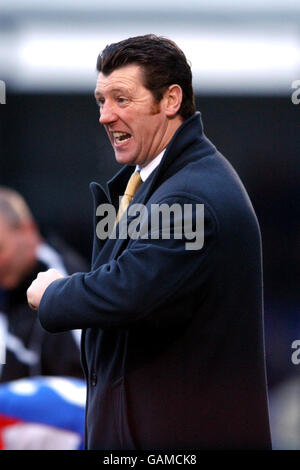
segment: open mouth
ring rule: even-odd
[[[125,132],[113,132],[113,137],[116,144],[124,143],[124,142],[128,141],[131,137],[131,135]]]

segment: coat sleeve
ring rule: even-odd
[[[174,235],[174,226],[171,226],[171,239],[154,239],[150,237],[143,239],[130,240],[127,247],[117,259],[111,261],[88,273],[76,273],[70,276],[55,281],[49,285],[42,298],[38,313],[41,324],[46,330],[53,332],[98,327],[103,329],[125,327],[142,320],[158,311],[162,305],[176,300],[176,296],[181,296],[201,287],[207,280],[216,264],[213,260],[214,247],[217,239],[217,226],[216,219],[208,205],[204,203],[204,246],[200,249],[186,249],[186,244],[188,240],[183,237],[179,240]],[[192,217],[195,227],[196,205],[204,202],[180,198],[180,204],[189,203],[193,205]],[[168,204],[179,201],[173,198],[172,201],[161,201]]]

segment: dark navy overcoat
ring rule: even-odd
[[[233,168],[204,135],[200,115],[196,114],[183,123],[171,140],[160,164],[140,188],[133,202],[145,204],[150,211],[151,204],[204,205],[204,244],[201,249],[187,250],[185,237],[153,238],[94,239],[92,267],[90,273],[79,273],[53,282],[46,290],[39,308],[39,319],[46,330],[53,332],[82,328],[82,362],[87,382],[86,431],[86,448],[94,449],[270,449],[270,439],[264,353],[261,237],[258,222],[246,191]],[[92,183],[96,211],[100,204],[111,203],[117,206],[119,195],[123,193],[133,167],[124,166],[108,185],[108,196],[98,184]],[[95,225],[101,219],[95,216]]]

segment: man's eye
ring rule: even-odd
[[[118,102],[122,104],[123,103],[127,102],[127,99],[123,97],[119,97],[117,100]]]
[[[96,101],[97,106],[101,107],[102,106],[103,106],[105,100],[103,99],[105,98],[97,98]]]

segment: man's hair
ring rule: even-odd
[[[134,37],[115,43],[106,46],[104,50],[99,55],[97,61],[97,70],[105,75],[108,75],[118,68],[131,64],[136,64],[142,66],[143,74],[144,86],[151,91],[156,102],[160,102],[164,93],[170,85],[176,84],[181,87],[183,94],[182,104],[179,110],[179,115],[185,120],[194,114],[196,110],[192,85],[192,74],[191,69],[183,52],[174,42],[169,39],[151,34]]]
[[[4,217],[6,221],[11,227],[16,228],[20,227],[24,223],[29,221],[33,221],[33,217],[31,212],[28,206],[22,196],[16,191],[6,187],[0,185],[0,214]]]

